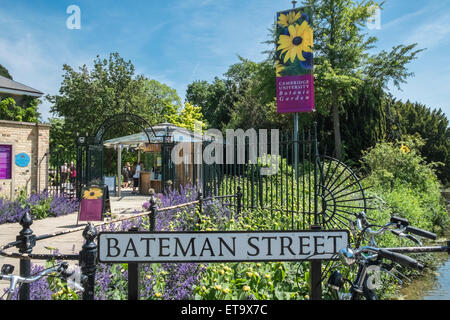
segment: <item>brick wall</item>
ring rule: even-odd
[[[26,188],[28,194],[32,192],[39,192],[47,188],[48,174],[48,158],[50,130],[50,125],[19,122],[0,120],[0,144],[8,145],[12,145],[12,180],[0,180],[0,188],[1,186],[0,196],[13,197],[20,190]],[[30,164],[26,167],[22,168],[17,166],[14,161],[15,156],[20,153],[25,153],[29,155],[31,159]]]

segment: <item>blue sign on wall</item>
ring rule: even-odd
[[[26,167],[29,165],[30,161],[30,156],[27,154],[25,153],[21,153],[16,155],[15,160],[16,165],[20,167]]]

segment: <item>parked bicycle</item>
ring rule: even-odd
[[[17,287],[23,284],[29,284],[37,281],[45,277],[55,274],[61,278],[66,281],[74,274],[74,271],[68,271],[68,266],[69,266],[67,262],[61,262],[56,265],[49,268],[43,270],[29,277],[22,277],[17,275],[13,275],[14,270],[14,266],[8,264],[4,264],[1,269],[0,280],[8,280],[10,283],[9,289],[4,293],[2,297],[7,293],[6,300],[12,300]],[[82,287],[76,284],[73,284],[77,289],[82,290]]]
[[[355,248],[344,248],[339,251],[338,255],[342,264],[349,267],[357,264],[358,270],[355,279],[352,281],[343,277],[342,273],[338,271],[334,271],[328,280],[328,284],[337,299],[342,300],[359,300],[363,299],[372,300],[379,300],[375,289],[374,279],[372,278],[371,271],[375,271],[377,273],[384,272],[395,278],[402,284],[402,280],[396,275],[402,275],[394,269],[396,264],[410,269],[423,270],[424,265],[412,258],[401,253],[428,252],[449,252],[449,246],[433,247],[422,247],[422,242],[415,236],[436,240],[436,234],[421,229],[412,227],[407,219],[396,217],[392,217],[390,222],[383,226],[379,226],[371,224],[365,213],[362,212],[356,215],[356,221],[352,221],[350,226],[355,236]],[[416,243],[420,246],[416,248],[378,248],[375,237],[383,234],[388,231],[399,237],[408,239]],[[369,236],[369,245],[360,247],[361,242],[367,236]],[[345,284],[349,284],[349,291],[345,290]]]

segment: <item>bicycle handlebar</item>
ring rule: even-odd
[[[354,251],[350,251],[353,258],[351,259],[357,259],[357,257],[361,257],[363,252],[371,253],[375,253],[379,257],[387,259],[399,264],[405,267],[411,268],[419,270],[423,270],[424,266],[414,259],[408,256],[398,253],[393,252],[386,249],[373,247],[362,247]],[[348,257],[348,250],[341,251],[341,255],[347,252],[347,259]],[[367,259],[367,257],[364,258]]]
[[[418,236],[426,238],[433,240],[436,240],[437,238],[436,234],[433,233],[428,231],[413,227],[409,226],[406,227],[406,232],[417,235]]]
[[[379,249],[378,253],[380,257],[388,259],[401,265],[405,267],[406,267],[419,270],[423,270],[424,266],[416,260],[412,258],[402,254],[389,251],[385,249]]]
[[[10,281],[10,287],[8,291],[8,295],[7,299],[10,300],[18,283],[24,284],[29,284],[35,282],[48,275],[55,272],[62,276],[66,280],[74,273],[67,272],[68,266],[68,262],[62,262],[54,266],[44,270],[40,272],[35,275],[28,277],[23,277],[16,275],[8,275],[0,274],[0,280],[6,280]]]
[[[356,224],[357,228],[361,231],[370,235],[371,236],[375,236],[383,234],[386,231],[393,227],[401,230],[391,230],[391,232],[400,237],[405,236],[412,240],[420,243],[421,242],[411,236],[404,235],[404,232],[410,233],[420,237],[427,238],[432,240],[436,240],[437,238],[436,234],[428,231],[410,226],[410,222],[406,219],[395,216],[391,217],[390,222],[383,226],[377,226],[381,228],[375,231],[370,228],[375,225],[370,225],[365,212],[361,212],[356,215],[357,219]]]

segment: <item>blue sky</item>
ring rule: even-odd
[[[91,66],[96,56],[107,57],[110,52],[119,52],[122,57],[133,62],[138,73],[167,84],[177,90],[183,100],[187,85],[195,80],[212,80],[216,76],[221,77],[231,64],[236,63],[239,55],[254,61],[261,61],[266,57],[261,52],[269,48],[262,42],[268,39],[268,30],[273,22],[275,13],[291,7],[291,0],[174,0],[88,1],[0,0],[0,63],[8,69],[16,81],[24,83],[49,94],[57,94],[62,78],[62,66],[64,62],[75,68],[84,64]],[[421,102],[432,108],[441,108],[450,118],[450,1],[432,0],[387,0],[381,15],[381,29],[366,30],[369,34],[378,37],[377,50],[389,50],[393,45],[418,43],[420,48],[428,48],[408,68],[416,75],[402,86],[403,91],[390,90],[397,98]],[[66,10],[69,5],[78,5],[81,10],[81,30],[69,30],[66,26],[67,15]],[[49,104],[45,102],[39,107],[45,121],[49,115]]]

